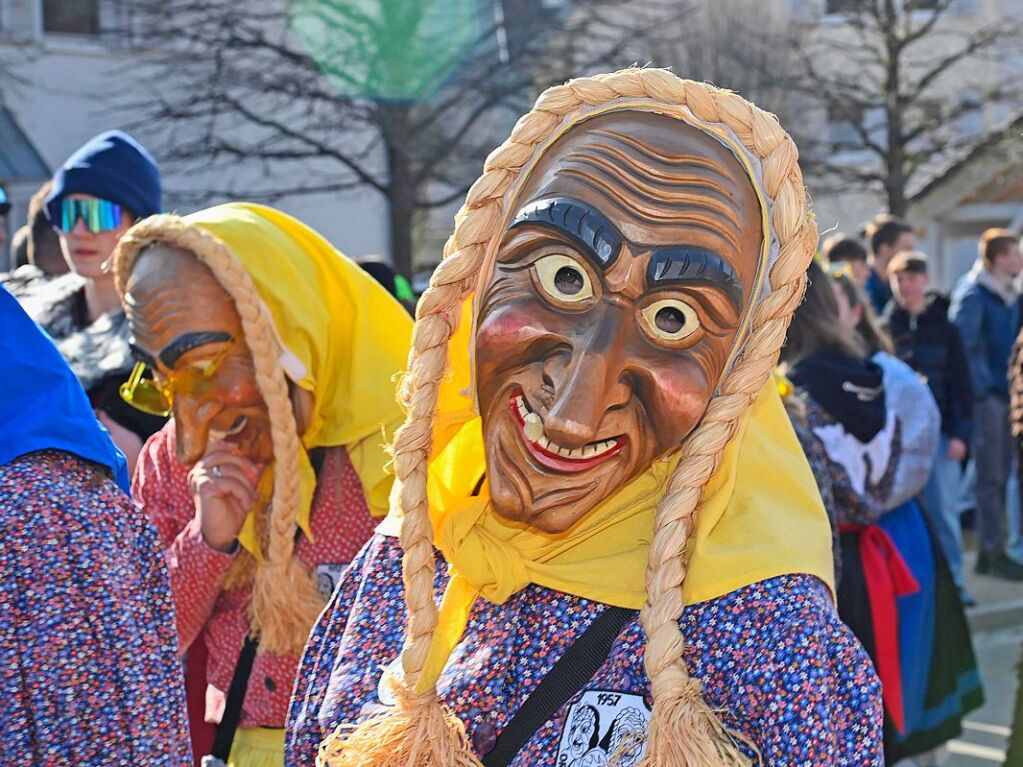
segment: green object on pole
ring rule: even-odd
[[[341,93],[352,97],[386,101],[417,101],[429,97],[439,88],[450,73],[481,40],[482,29],[476,0],[293,0],[289,16],[290,28],[326,77]]]
[[[415,303],[416,297],[410,282],[404,275],[396,274],[394,278],[396,297],[400,300]]]

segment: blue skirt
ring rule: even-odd
[[[904,729],[899,733],[886,711],[885,734],[885,757],[888,764],[934,749],[960,734],[963,716],[983,704],[983,691],[966,619],[955,585],[918,504],[910,501],[881,516],[878,524],[891,538],[920,588],[916,593],[896,598],[904,723]],[[843,574],[839,595],[840,614],[874,658],[874,635],[865,580],[860,562],[858,533],[842,533]]]

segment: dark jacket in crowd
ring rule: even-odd
[[[871,268],[864,290],[876,314],[880,316],[888,303],[892,298],[892,292],[888,281],[878,276],[877,272]]]
[[[923,312],[915,317],[892,300],[886,309],[882,321],[896,347],[897,356],[926,379],[941,413],[942,435],[969,442],[972,430],[972,394],[969,377],[966,373],[968,362],[962,340],[956,327],[948,318],[949,301],[943,296],[932,293]]]
[[[960,334],[969,364],[972,392],[975,399],[982,399],[993,395],[1008,400],[1008,365],[1013,344],[1020,327],[1020,308],[1018,298],[998,289],[989,273],[980,270],[953,302],[950,315]]]

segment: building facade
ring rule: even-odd
[[[138,75],[154,52],[146,49],[145,42],[123,32],[132,28],[132,0],[0,0],[0,130],[5,121],[15,127],[25,140],[12,147],[11,131],[1,132],[0,158],[9,152],[34,153],[45,166],[46,173],[35,171],[4,178],[4,164],[0,161],[0,184],[7,188],[15,206],[6,225],[13,230],[24,221],[27,202],[39,185],[76,149],[95,134],[114,128],[126,129],[159,157],[159,147],[168,139],[165,126],[146,124],[144,107],[153,85]],[[369,253],[386,253],[388,248],[387,210],[383,198],[373,191],[357,190],[343,193],[303,195],[273,200],[273,204],[311,224],[344,252],[354,257]],[[219,179],[190,168],[186,174],[162,162],[166,211],[186,213],[195,208],[195,189],[220,187]],[[259,180],[264,168],[241,160],[233,168],[214,171]]]

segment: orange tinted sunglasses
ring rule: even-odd
[[[191,394],[213,378],[224,360],[237,343],[232,340],[229,345],[212,358],[189,363],[181,370],[173,370],[164,377],[154,373],[154,378],[145,378],[145,372],[149,366],[144,362],[140,361],[136,363],[127,381],[119,386],[119,393],[123,400],[135,408],[148,414],[163,417],[171,416],[175,394]]]

